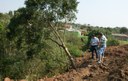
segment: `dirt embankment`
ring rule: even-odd
[[[125,45],[121,46],[117,46],[109,47],[107,48],[105,53],[106,57],[105,56],[103,64],[99,64],[98,65],[97,60],[91,60],[90,58],[91,54],[90,53],[86,53],[84,57],[76,58],[77,68],[78,66],[77,71],[72,69],[72,70],[69,71],[63,74],[50,78],[41,79],[38,81],[128,81],[128,45]]]

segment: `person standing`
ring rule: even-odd
[[[96,54],[96,58],[98,58],[97,49],[99,41],[99,39],[93,34],[91,38],[90,44],[91,48],[90,49],[92,53],[92,59],[94,59],[94,52]]]
[[[98,33],[99,42],[98,49],[98,55],[99,59],[98,63],[102,63],[103,62],[104,54],[105,50],[107,45],[106,46],[107,40],[107,38],[102,34],[104,33]]]

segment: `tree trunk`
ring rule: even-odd
[[[76,69],[76,67],[74,59],[71,55],[68,49],[64,44],[63,46],[62,46],[68,57],[71,63],[72,68]]]
[[[51,23],[49,23],[50,26],[53,30],[54,31],[56,36],[59,39],[60,43],[57,42],[57,41],[50,38],[52,41],[55,42],[57,45],[61,46],[64,50],[66,53],[71,63],[72,68],[76,69],[76,66],[73,57],[71,55],[63,40],[62,39],[58,32],[56,29],[54,29],[54,27],[51,25]],[[61,44],[60,43],[61,43]]]

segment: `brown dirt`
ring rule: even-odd
[[[63,74],[55,76],[51,78],[47,78],[39,80],[41,81],[128,81],[128,45],[125,45],[121,46],[117,46],[107,47],[105,54],[107,56],[104,58],[104,62],[102,64],[98,64],[96,60],[92,60],[90,59],[91,55],[90,53],[86,53],[84,57],[76,58],[77,70],[75,70],[73,69]]]
[[[70,71],[61,75],[57,76],[54,81],[128,81],[128,45],[124,45],[122,46],[115,46],[109,47],[107,48],[105,53],[106,57],[105,59],[104,57],[104,63],[102,64],[98,64],[96,60],[92,60],[90,59],[91,55],[90,53],[86,53],[84,57],[81,57],[76,59],[77,67],[80,67],[76,70],[78,71],[72,70]]]

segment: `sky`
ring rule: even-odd
[[[128,29],[128,0],[78,0],[79,4],[78,5],[78,13],[76,14],[77,18],[76,23],[85,24],[89,24],[93,26],[97,26],[112,27],[127,27]],[[10,10],[14,11],[12,10],[17,10],[17,9],[22,7],[25,6],[24,3],[25,0],[0,0],[0,12],[5,13],[10,11]]]

